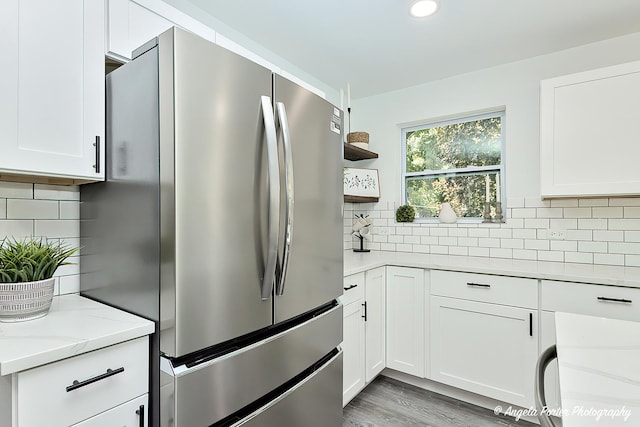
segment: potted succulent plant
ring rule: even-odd
[[[52,301],[55,280],[53,276],[58,267],[69,264],[66,260],[79,250],[61,243],[32,238],[21,240],[9,240],[5,238],[0,241],[0,322],[13,322],[29,320],[44,316],[48,313]]]

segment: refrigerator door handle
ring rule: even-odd
[[[268,194],[268,246],[264,274],[261,289],[261,297],[263,301],[268,300],[273,291],[273,287],[276,277],[276,270],[278,250],[278,245],[279,223],[280,214],[279,210],[280,176],[277,146],[277,137],[275,127],[275,120],[270,98],[266,96],[261,96],[261,107],[266,139],[269,187]]]
[[[289,259],[292,237],[294,213],[294,185],[293,164],[290,135],[287,115],[285,105],[281,102],[277,102],[276,106],[278,122],[280,128],[282,132],[283,146],[283,154],[285,165],[285,223],[283,251],[281,264],[279,268],[280,272],[280,276],[276,284],[276,295],[283,295]]]

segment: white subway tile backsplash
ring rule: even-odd
[[[623,214],[624,218],[640,218],[640,207],[624,207],[623,210]]]
[[[403,243],[408,244],[420,244],[420,236],[415,236],[411,235],[413,236],[404,236],[403,241]]]
[[[593,240],[593,234],[592,230],[567,230],[566,233],[566,238],[569,240],[589,241]]]
[[[350,236],[353,213],[364,213],[374,219],[373,237],[368,246],[373,249],[407,252],[476,256],[532,260],[619,265],[640,266],[640,198],[613,198],[542,200],[537,197],[509,197],[505,213],[507,223],[462,222],[457,224],[424,223],[396,224],[394,218],[396,202],[345,206],[345,248],[354,245]],[[61,219],[78,220],[79,201],[58,201],[60,220],[50,219],[54,222],[65,222]],[[565,240],[549,240],[549,230],[561,230],[565,232]],[[33,221],[36,231],[43,229],[42,220],[27,214]],[[0,224],[7,221],[3,219],[3,199],[0,195]],[[15,215],[16,210],[4,204],[4,209]],[[52,230],[51,237],[58,237],[61,230]]]
[[[468,232],[468,236],[478,238],[489,237],[489,230],[485,228],[479,228],[475,229],[469,229]]]
[[[537,208],[536,211],[536,217],[539,218],[562,218],[563,216],[563,208],[554,208],[548,207],[550,208]]]
[[[525,228],[534,229],[548,229],[549,227],[549,219],[525,219],[524,226]]]
[[[640,230],[640,219],[608,219],[608,230]]]
[[[533,260],[537,260],[537,251],[533,250],[514,249],[513,252],[513,258],[516,259]]]
[[[554,240],[550,241],[550,249],[553,251],[563,251],[576,252],[577,250],[577,242],[575,241],[563,241]]]
[[[592,199],[579,199],[579,201],[578,205],[581,207],[608,206],[609,206],[609,199],[607,198],[594,198]],[[610,205],[613,206],[615,205]]]
[[[578,228],[581,229],[602,230],[606,230],[608,226],[608,219],[578,219]]]
[[[613,242],[608,242],[608,252],[611,253],[626,254],[624,255],[632,254],[636,255],[640,254],[640,243]]]
[[[490,257],[499,258],[513,258],[513,250],[511,249],[499,248],[490,248]]]
[[[580,252],[603,253],[607,253],[608,247],[607,242],[580,241],[578,243],[578,251]]]
[[[60,186],[52,185],[34,184],[34,199],[66,200],[80,200],[80,192],[78,186]]]
[[[592,218],[606,218],[608,219],[613,218],[623,218],[623,207],[592,207]]]
[[[33,236],[33,220],[0,220],[0,239],[7,237],[11,238],[20,239],[27,237]]]
[[[575,208],[577,208],[579,205],[578,199],[555,199],[550,201],[550,207]]]
[[[59,202],[51,200],[16,199],[8,199],[6,203],[6,213],[8,219],[59,219]]]
[[[512,209],[511,210],[511,217],[514,218],[535,218],[536,216],[536,211],[535,209],[523,208],[514,208]]]
[[[609,206],[621,206],[625,207],[630,206],[640,206],[640,197],[635,197],[637,198],[613,198],[609,199]]]
[[[58,282],[59,294],[61,295],[73,293],[78,293],[80,290],[80,274],[65,276],[58,277],[57,282]]]
[[[518,249],[523,249],[524,247],[524,240],[522,239],[501,239],[501,247],[503,248]]]
[[[624,231],[596,230],[593,230],[593,241],[619,242],[624,241]]]
[[[564,218],[591,218],[592,216],[591,208],[587,207],[575,207],[571,208],[564,208]]]
[[[560,251],[538,251],[538,260],[541,261],[553,261],[560,262],[564,261],[564,252]]]
[[[478,240],[478,244],[480,247],[499,248],[500,246],[500,239],[494,238],[479,238]]]
[[[593,253],[569,252],[565,252],[564,257],[565,262],[591,264],[593,263]]]
[[[469,252],[469,256],[486,257],[490,256],[489,248],[474,247],[470,247],[468,248]]]
[[[18,198],[33,199],[33,184],[20,183],[10,182],[0,182],[0,198]]]
[[[610,265],[625,266],[625,260],[624,255],[618,254],[598,253],[594,253],[594,264],[605,264]]]
[[[34,236],[44,236],[56,238],[79,237],[79,221],[73,220],[40,220],[36,219],[34,223]]]

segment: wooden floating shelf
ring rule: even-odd
[[[374,203],[379,201],[379,198],[377,197],[354,196],[352,196],[354,195],[344,195],[344,202],[355,203]]]
[[[378,158],[378,154],[374,152],[358,147],[348,143],[344,142],[344,158],[348,160],[355,161],[361,160]]]

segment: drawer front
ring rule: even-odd
[[[74,425],[73,427],[141,427],[148,426],[148,395],[146,394],[135,399],[86,420]]]
[[[640,321],[640,289],[610,286],[542,280],[542,289],[541,308],[544,310],[566,312],[633,321]]]
[[[531,279],[470,273],[433,270],[431,274],[431,294],[448,297],[528,308],[538,308],[538,284],[536,279]]]
[[[17,374],[17,407],[18,425],[25,427],[47,426],[51,427],[72,425],[147,393],[148,385],[148,360],[149,356],[148,337],[143,337],[22,372]],[[76,380],[80,383],[78,388],[68,389]],[[111,375],[107,375],[107,369],[112,370]],[[93,378],[98,380],[89,383]]]
[[[340,299],[345,306],[360,299],[364,299],[365,276],[365,272],[355,274],[351,275],[344,278],[343,286],[344,290],[344,294]]]

